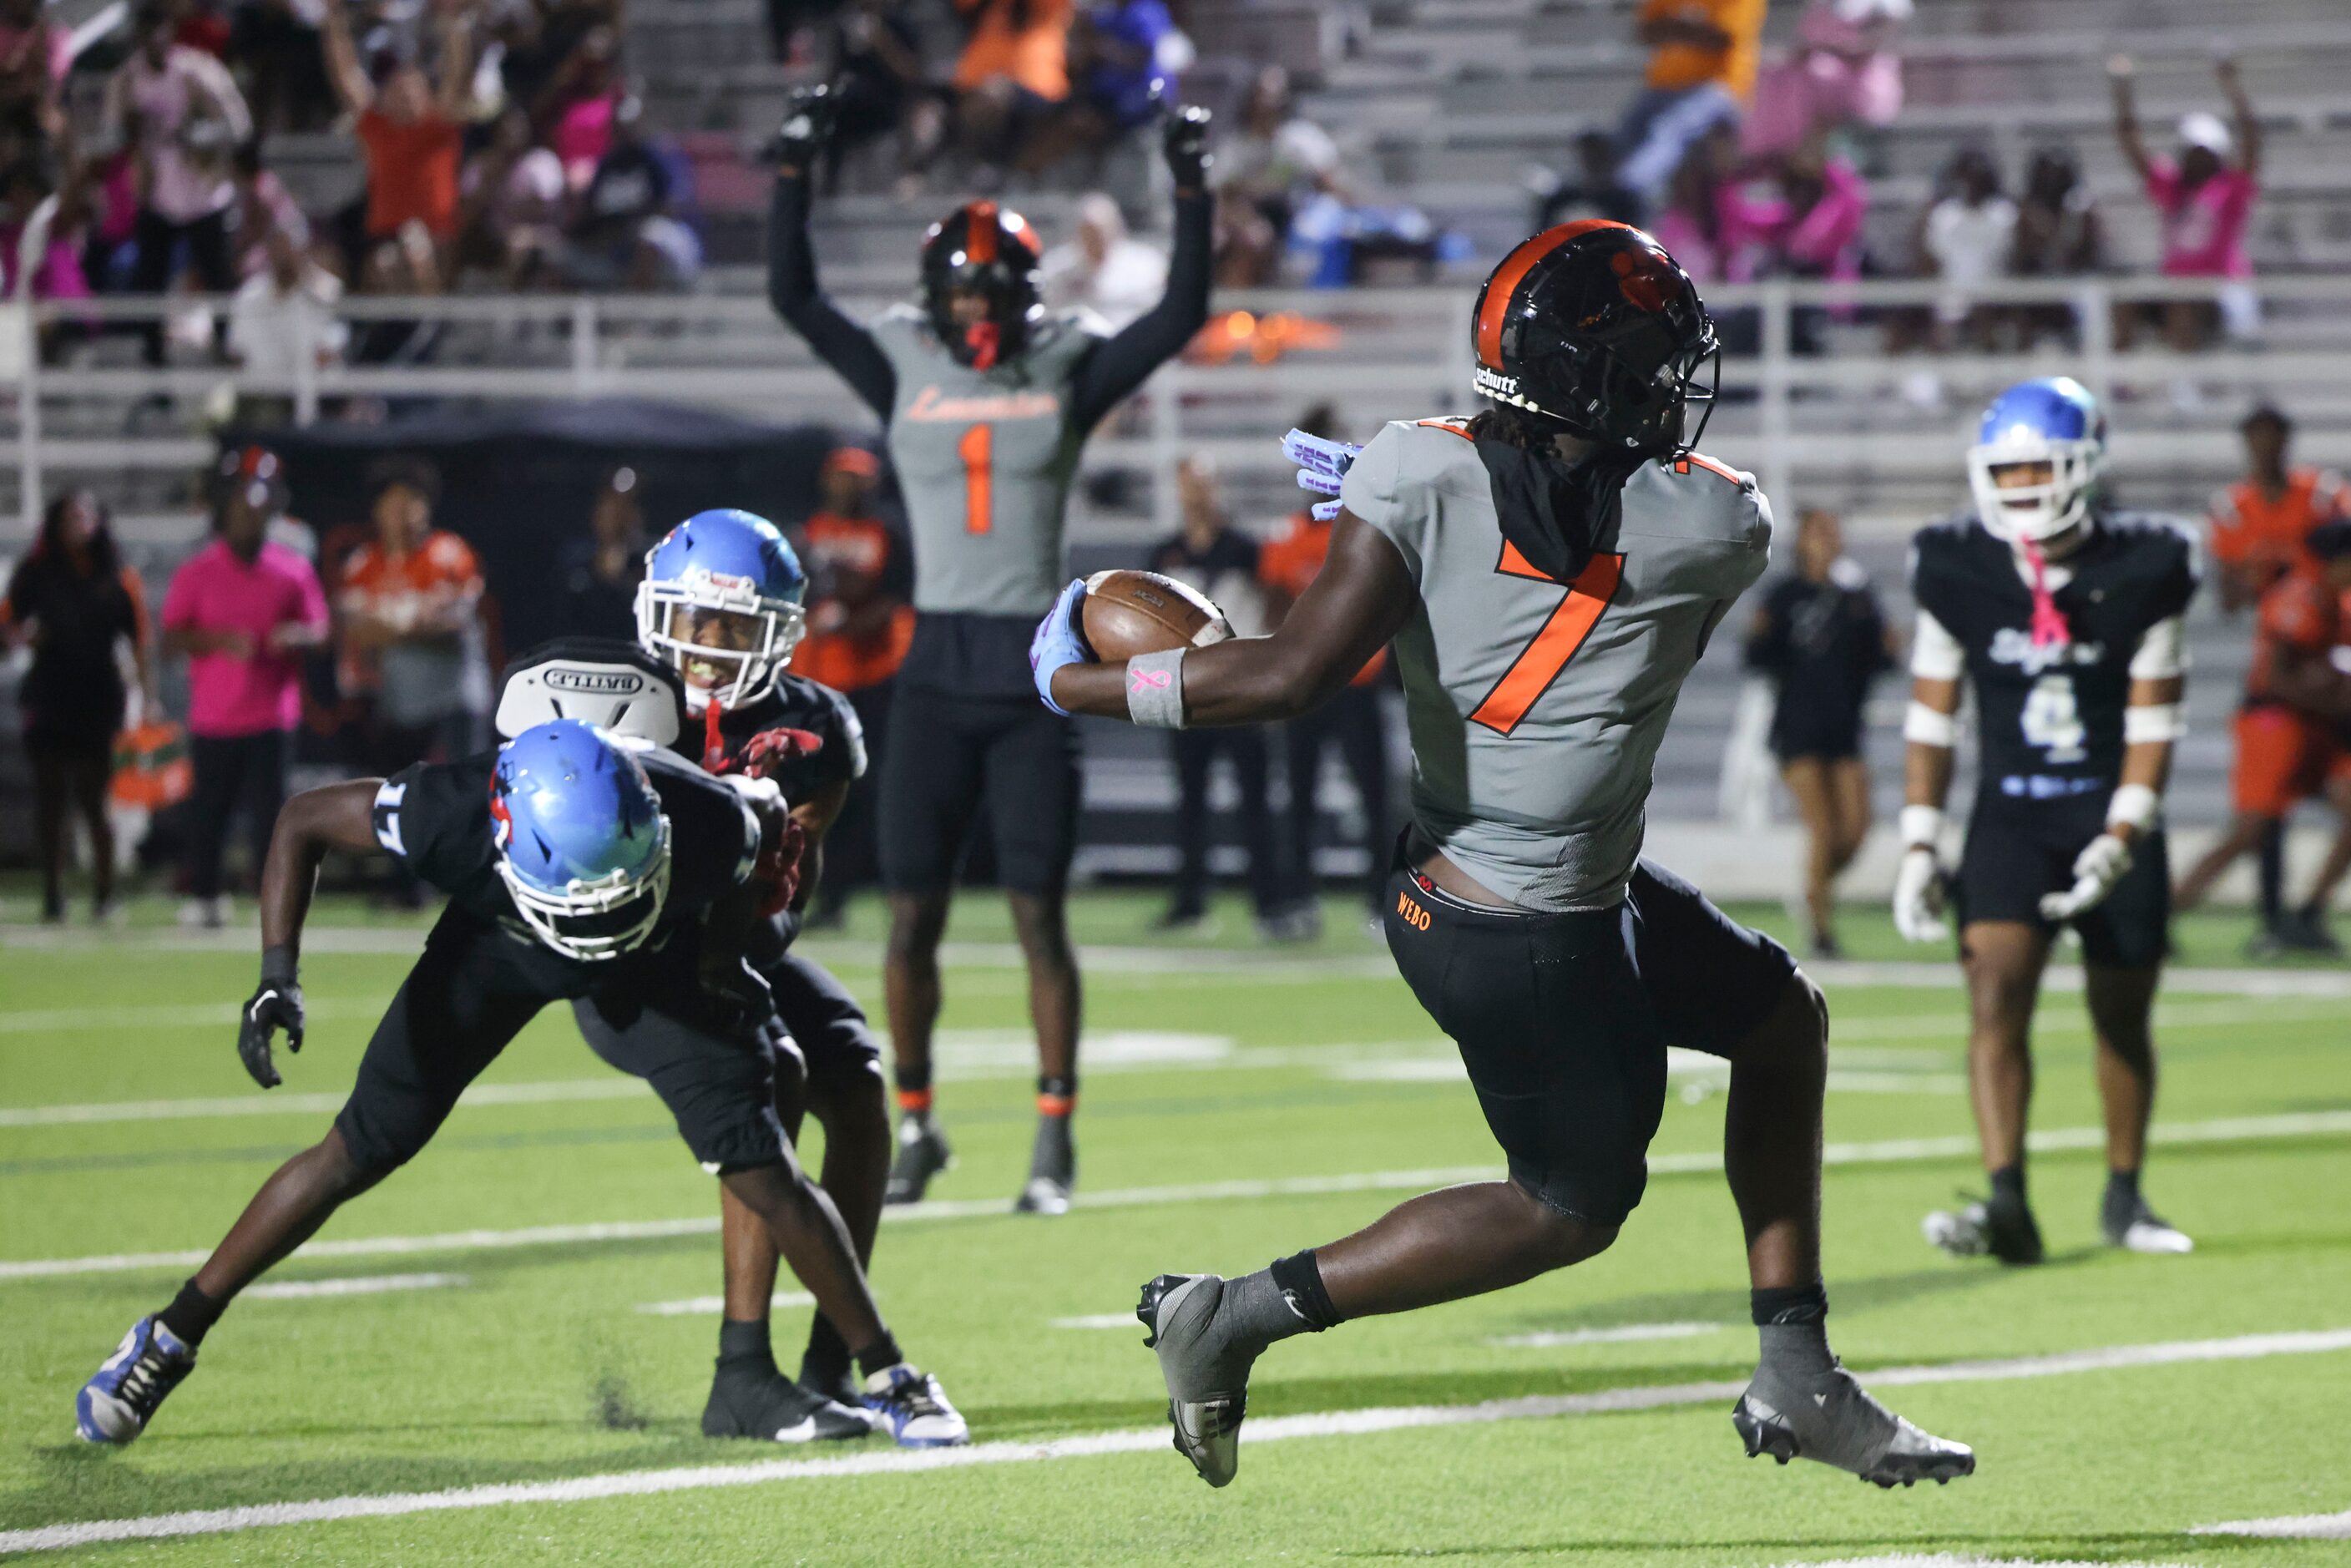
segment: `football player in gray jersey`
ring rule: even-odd
[[[1643,1193],[1646,1148],[1663,1113],[1667,1045],[1692,1047],[1731,1061],[1723,1162],[1743,1226],[1761,1359],[1732,1417],[1750,1453],[1821,1460],[1886,1486],[1970,1474],[1972,1451],[1925,1433],[1876,1403],[1829,1352],[1819,1253],[1821,1141],[1828,1019],[1823,996],[1778,944],[1733,924],[1685,881],[1639,857],[1653,758],[1682,683],[1730,605],[1765,567],[1771,513],[1750,477],[1698,455],[1683,438],[1684,411],[1717,351],[1712,326],[1687,277],[1646,233],[1590,220],[1550,229],[1518,246],[1489,277],[1472,318],[1478,388],[1494,405],[1472,419],[1393,423],[1362,450],[1292,433],[1304,483],[1341,497],[1327,564],[1273,636],[1095,664],[1073,631],[1083,584],[1071,584],[1031,643],[1040,695],[1062,708],[1169,727],[1281,720],[1324,700],[1393,638],[1407,697],[1414,762],[1413,823],[1399,841],[1384,913],[1392,953],[1416,998],[1457,1044],[1490,1128],[1508,1157],[1508,1177],[1415,1197],[1356,1233],[1241,1277],[1165,1274],[1145,1285],[1139,1311],[1161,1360],[1178,1448],[1213,1486],[1233,1478],[1249,1368],[1273,1342],[1361,1316],[1412,1310],[1512,1285],[1606,1249]]]
[[[1076,1169],[1070,1122],[1075,1104],[1081,988],[1062,907],[1082,794],[1075,725],[1031,701],[1023,653],[1034,619],[1052,602],[1063,570],[1064,507],[1084,441],[1101,418],[1185,346],[1206,320],[1210,281],[1211,203],[1206,188],[1207,110],[1185,108],[1167,118],[1164,151],[1175,182],[1175,246],[1162,302],[1113,336],[1087,311],[1048,313],[1039,298],[1035,232],[1018,215],[987,200],[970,203],[931,229],[923,247],[923,302],[894,308],[868,327],[854,323],[819,290],[809,238],[810,167],[831,132],[832,95],[820,88],[797,98],[779,137],[768,242],[772,305],[880,418],[905,500],[913,547],[916,629],[898,680],[877,803],[882,872],[893,911],[884,980],[902,1120],[887,1198],[913,1203],[950,1156],[933,1113],[931,1043],[943,993],[937,954],[967,836],[984,802],[1027,968],[1040,1059],[1038,1134],[1019,1209],[1065,1212]]]

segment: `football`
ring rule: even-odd
[[[1089,645],[1105,663],[1118,663],[1140,654],[1207,645],[1230,638],[1234,633],[1223,612],[1208,599],[1186,584],[1161,574],[1136,570],[1114,570],[1096,573],[1086,580],[1081,628]]]

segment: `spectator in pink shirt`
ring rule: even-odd
[[[253,134],[247,109],[225,66],[214,56],[175,42],[179,24],[173,7],[161,0],[144,0],[136,14],[138,47],[108,84],[104,118],[118,141],[136,147],[143,195],[137,219],[137,257],[130,285],[134,293],[162,293],[171,286],[178,248],[183,241],[200,282],[211,293],[232,293],[238,284],[227,227],[236,191],[230,173],[231,152]],[[159,321],[144,331],[145,359],[152,366],[163,363],[163,336]]]
[[[286,500],[281,466],[274,455],[257,447],[246,449],[233,466],[218,517],[217,537],[183,564],[170,582],[162,612],[164,653],[189,657],[190,711],[187,724],[194,782],[188,810],[187,874],[191,901],[182,918],[214,927],[226,919],[220,865],[231,819],[240,806],[246,810],[256,875],[284,794],[290,742],[301,712],[300,669],[303,653],[325,643],[329,624],[326,601],[315,570],[300,554],[265,537]]]
[[[2180,147],[2175,156],[2155,155],[2145,143],[2136,116],[2133,62],[2126,55],[2109,61],[2117,138],[2161,220],[2161,272],[2168,277],[2250,280],[2253,272],[2244,238],[2257,193],[2262,132],[2234,59],[2222,58],[2215,74],[2228,100],[2235,130],[2210,112],[2190,113],[2179,122]],[[2249,331],[2258,312],[2251,289],[2231,289],[2215,298],[2163,300],[2158,307],[2167,342],[2182,352],[2208,345],[2225,316],[2232,332]],[[2122,335],[2126,340],[2137,323],[2124,311]]]

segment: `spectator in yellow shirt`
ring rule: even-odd
[[[1618,131],[1621,181],[1654,204],[1690,148],[1720,125],[1736,122],[1754,87],[1767,0],[1643,0],[1636,16],[1637,37],[1652,50],[1643,89],[1628,105]]]

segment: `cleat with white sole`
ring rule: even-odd
[[[1810,1398],[1789,1398],[1784,1411],[1758,1396],[1761,1375],[1735,1405],[1731,1416],[1750,1458],[1770,1453],[1782,1466],[1797,1458],[1827,1464],[1885,1489],[1930,1479],[1940,1484],[1974,1473],[1976,1457],[1968,1446],[1934,1437],[1877,1403],[1839,1363],[1810,1392]]]
[[[1069,1115],[1041,1115],[1032,1148],[1032,1161],[1028,1178],[1015,1206],[1015,1212],[1053,1216],[1067,1214],[1075,1180],[1075,1155]]]
[[[1219,1275],[1161,1275],[1144,1286],[1136,1314],[1150,1332],[1144,1343],[1157,1354],[1169,1396],[1168,1416],[1174,1432],[1173,1446],[1211,1487],[1226,1487],[1237,1474],[1238,1433],[1246,1413],[1248,1376],[1256,1353],[1236,1354],[1215,1332],[1214,1322],[1226,1282]]]
[[[2143,1199],[2133,1196],[2127,1203],[2109,1203],[2102,1214],[2102,1231],[2108,1246],[2137,1253],[2155,1255],[2183,1255],[2194,1251],[2194,1240],[2152,1211]]]
[[[948,1401],[937,1379],[904,1362],[874,1373],[865,1383],[862,1398],[866,1407],[901,1448],[936,1448],[967,1445],[970,1439],[967,1422]]]
[[[170,1333],[155,1314],[134,1322],[115,1351],[78,1393],[76,1404],[77,1430],[84,1441],[114,1446],[126,1446],[140,1437],[164,1398],[187,1376],[195,1364],[196,1352]]]

